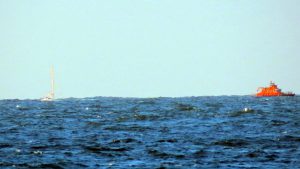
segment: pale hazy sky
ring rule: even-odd
[[[251,94],[256,92],[257,87],[268,85],[270,80],[274,80],[284,90],[291,90],[300,94],[300,0],[141,0],[8,0],[0,0],[0,99],[9,98],[39,98],[45,95],[50,89],[50,66],[54,64],[56,80],[56,95],[61,98],[70,97],[108,96],[135,97],[226,95]]]

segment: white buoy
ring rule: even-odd
[[[244,112],[248,112],[252,109],[246,107],[245,109],[244,107]]]
[[[43,152],[38,150],[36,151],[35,151],[32,153],[39,155],[43,154]]]
[[[114,165],[114,162],[111,162],[107,164],[110,166]]]

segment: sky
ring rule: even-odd
[[[25,0],[0,0],[0,99],[32,99],[44,97],[50,89],[50,66],[54,65],[56,98],[77,97],[109,96],[124,97],[170,97],[193,96],[222,95],[243,95],[254,94],[259,86],[267,86],[272,79],[285,91],[292,91],[300,94],[300,0],[160,0]]]

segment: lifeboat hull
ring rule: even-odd
[[[295,94],[293,93],[290,93],[286,94],[281,95],[283,96],[295,96]]]
[[[295,96],[295,94],[256,94],[256,97],[274,97],[287,96]]]

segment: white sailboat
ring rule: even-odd
[[[54,99],[55,94],[54,93],[54,69],[52,65],[50,73],[51,75],[51,89],[49,93],[44,97],[40,100],[42,101],[53,101]]]

